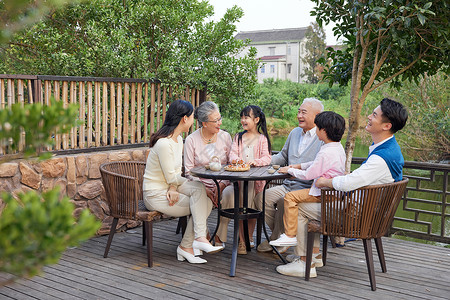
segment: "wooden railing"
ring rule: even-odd
[[[450,165],[409,161],[406,161],[403,171],[405,177],[409,177],[409,182],[401,203],[398,208],[392,225],[390,230],[390,234],[402,235],[415,238],[450,244],[450,202],[447,197],[449,194],[449,177]],[[352,158],[352,164],[361,164],[366,158]]]
[[[161,126],[165,116],[167,104],[174,99],[183,99],[189,101],[196,107],[205,97],[204,93],[200,90],[166,84],[156,81],[137,79],[115,78],[80,77],[33,75],[4,75],[0,76],[0,108],[4,108],[15,103],[41,103],[49,106],[52,95],[57,101],[62,101],[66,105],[73,103],[79,105],[79,118],[81,125],[72,129],[69,134],[59,135],[53,135],[55,143],[48,151],[75,149],[81,149],[131,144],[139,144],[148,142],[150,135]],[[3,145],[0,149],[0,154],[6,154],[10,153],[7,146]]]

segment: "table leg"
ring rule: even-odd
[[[248,181],[243,181],[243,214],[245,215],[247,214],[248,200]],[[251,251],[249,238],[248,223],[248,219],[245,218],[243,221],[243,226],[244,236],[246,248],[247,251]]]
[[[234,183],[233,181],[234,189],[234,227],[233,240],[232,257],[230,269],[230,275],[228,276],[235,277],[237,258],[238,245],[239,233],[239,186],[237,181],[235,181]]]
[[[271,180],[267,180],[263,190],[262,205],[262,221],[263,219],[262,226],[263,230],[267,241],[270,241],[265,224],[265,192],[267,187]],[[271,246],[273,250],[279,257],[282,261],[282,262],[286,264],[287,262],[285,259],[279,252],[275,246]]]
[[[217,189],[217,201],[218,205],[217,220],[216,227],[213,234],[210,237],[210,244],[214,239],[214,238],[217,233],[220,222],[220,218],[221,202],[221,195],[220,186],[216,179],[213,179],[214,183],[215,182]]]

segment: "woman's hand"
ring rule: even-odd
[[[210,198],[213,203],[216,202],[216,197],[214,196],[214,192],[207,188],[206,191],[206,196],[208,196],[209,200]]]
[[[219,182],[220,192],[222,193],[226,186],[223,182]]]
[[[167,192],[167,198],[169,202],[169,206],[172,206],[178,202],[179,198],[179,193],[174,186],[170,186]]]

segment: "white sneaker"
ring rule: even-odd
[[[306,263],[300,259],[298,259],[300,258],[296,259],[292,262],[284,265],[277,266],[276,271],[283,275],[299,277],[305,277]],[[310,273],[310,277],[312,278],[317,277],[316,269],[314,264],[311,265]]]
[[[267,240],[264,241],[258,245],[257,250],[259,252],[271,252],[275,253]],[[280,247],[276,247],[279,253],[282,254],[286,252],[290,247],[291,246],[282,246]]]
[[[312,263],[314,263],[316,268],[323,267],[323,263],[322,256],[320,253],[316,254],[313,253],[312,259]],[[296,259],[300,258],[300,257],[294,254],[290,254],[286,256],[286,260],[289,262],[293,262]]]
[[[275,240],[269,242],[270,245],[275,246],[296,246],[297,244],[297,238],[295,237],[291,238],[286,235],[287,234],[281,234],[279,238]]]

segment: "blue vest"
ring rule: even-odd
[[[375,154],[381,157],[386,163],[388,167],[395,182],[402,180],[402,169],[404,165],[404,159],[402,155],[400,147],[396,141],[395,136],[393,137],[379,146],[374,149],[363,163],[364,164],[371,155]]]

